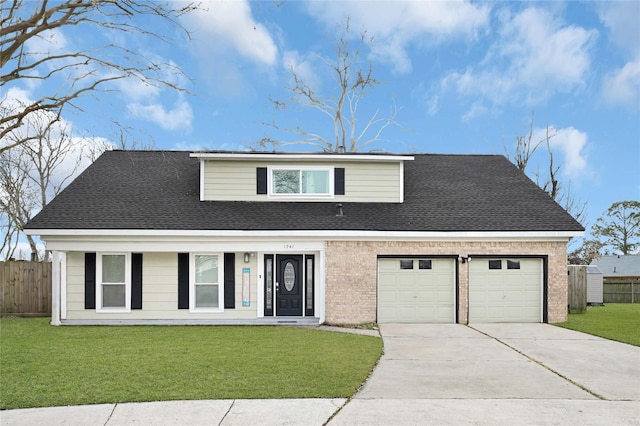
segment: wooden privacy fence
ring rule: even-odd
[[[640,303],[640,278],[605,278],[603,285],[603,295],[604,303]]]
[[[47,316],[51,314],[52,299],[51,295],[52,285],[52,264],[48,262],[13,261],[0,262],[0,316]]]
[[[585,313],[587,308],[587,266],[579,265],[568,265],[568,297],[569,313]]]

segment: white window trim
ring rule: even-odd
[[[198,252],[194,253],[190,253],[189,266],[189,311],[196,313],[220,313],[224,312],[224,261],[223,254],[218,252]],[[196,294],[195,289],[196,285],[195,281],[196,277],[196,267],[195,260],[196,256],[216,256],[218,259],[218,296],[219,308],[196,308]]]
[[[272,166],[268,167],[267,180],[267,192],[269,198],[289,198],[298,199],[302,198],[315,199],[321,199],[334,198],[335,185],[334,182],[335,171],[333,166],[307,166],[289,165],[287,166]],[[310,194],[306,193],[286,194],[273,193],[273,171],[278,171],[280,170],[316,171],[327,171],[329,179],[329,193],[325,194]]]
[[[96,256],[96,313],[131,313],[131,253],[127,252],[99,252]],[[125,307],[108,307],[106,308],[102,307],[102,257],[105,255],[125,255]]]

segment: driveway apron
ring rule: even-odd
[[[577,384],[602,399],[611,400],[627,400],[640,401],[640,348],[632,345],[617,342],[591,335],[544,324],[480,324],[471,326],[477,330],[495,338],[542,364],[553,371]]]
[[[529,398],[562,399],[597,399],[596,397],[492,337],[464,325],[418,324],[388,324],[380,327],[384,342],[384,354],[374,372],[355,398],[391,398],[398,399],[469,398],[492,399],[508,398],[525,399]]]

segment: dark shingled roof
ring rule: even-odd
[[[111,151],[105,153],[28,223],[26,229],[128,229],[151,230],[346,230],[393,231],[582,231],[583,227],[504,157],[496,155],[443,155],[417,154],[414,161],[405,161],[405,203],[343,203],[344,217],[336,216],[337,196],[334,202],[263,202],[199,201],[199,160],[189,156],[189,152],[163,151]]]

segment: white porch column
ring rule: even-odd
[[[56,251],[52,251],[51,255],[52,259],[52,304],[51,321],[51,325],[57,326],[61,324],[60,319],[60,291],[61,287],[60,283],[61,275],[60,252]]]
[[[63,320],[67,319],[67,252],[60,252],[60,310],[60,319]]]

